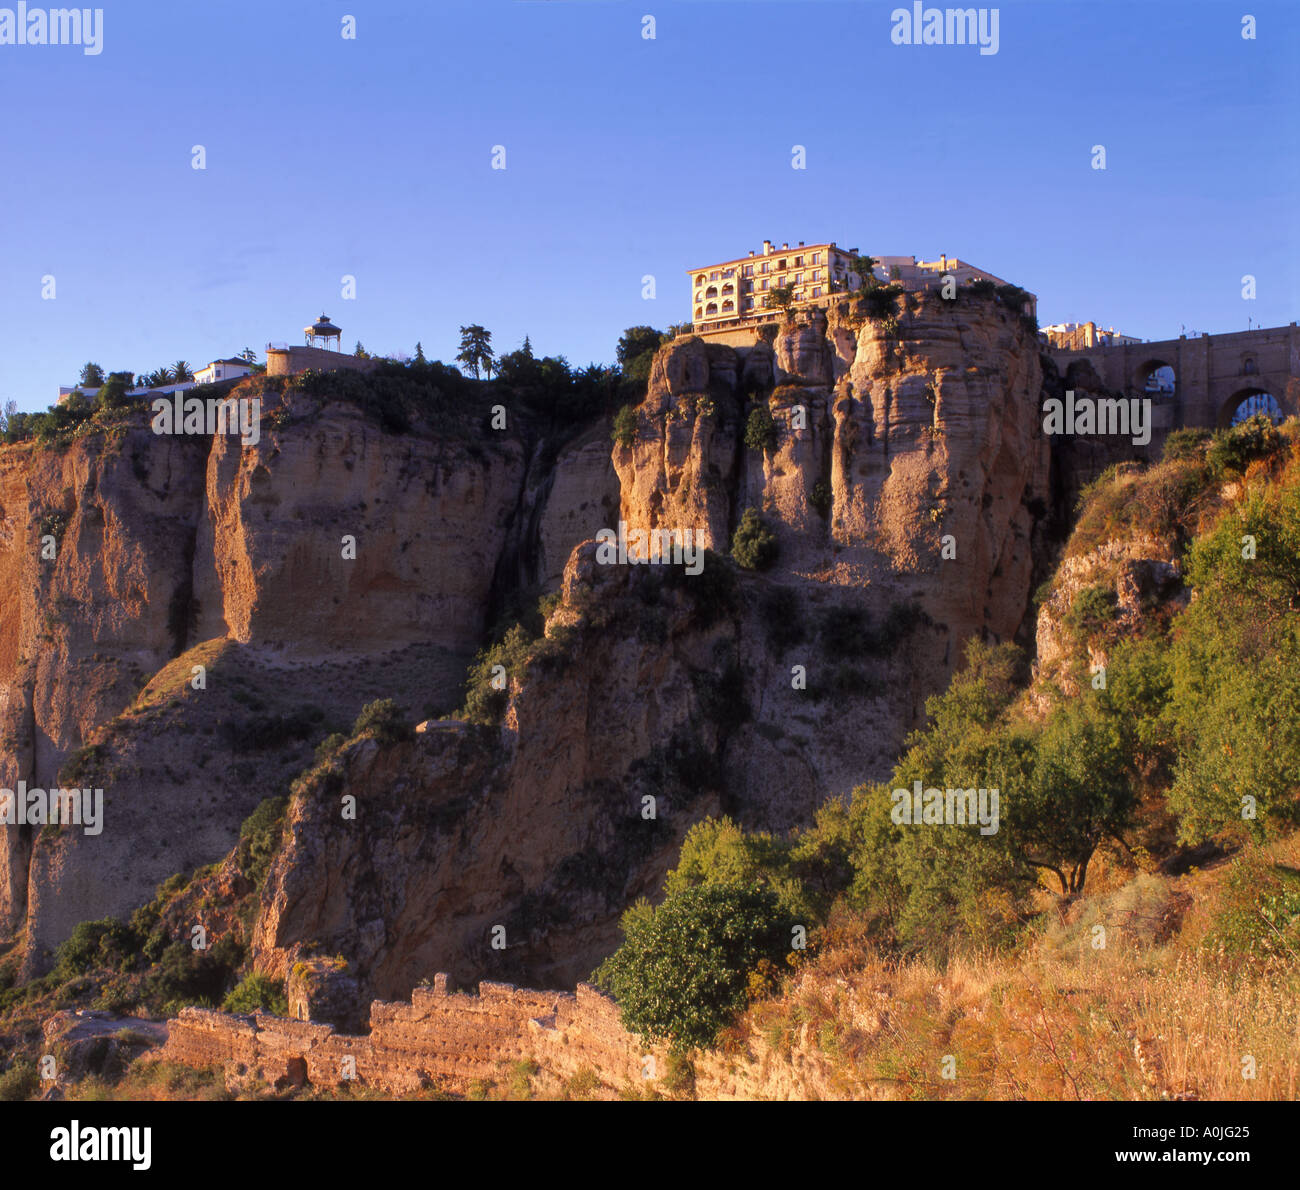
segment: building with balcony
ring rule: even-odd
[[[793,250],[787,242],[778,248],[769,240],[764,240],[761,253],[750,251],[748,256],[690,270],[692,293],[692,320],[696,331],[708,329],[710,325],[737,319],[761,317],[765,310],[764,299],[773,289],[792,288],[794,304],[824,301],[834,292],[858,287],[860,279],[849,268],[852,252],[829,242],[806,245],[800,241]]]
[[[859,256],[858,249],[842,249],[834,242],[777,246],[765,239],[761,252],[751,251],[745,256],[690,270],[692,323],[695,334],[730,328],[775,314],[764,302],[772,290],[789,288],[794,307],[827,305],[835,294],[860,289],[863,280],[851,267]],[[987,280],[998,286],[1009,284],[996,275],[962,260],[942,254],[936,261],[918,261],[915,256],[883,256],[876,258],[872,270],[874,282],[881,285],[893,283],[908,291],[940,288],[948,275],[960,286]],[[1036,315],[1036,296],[1031,294],[1024,313]]]

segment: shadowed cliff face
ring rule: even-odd
[[[614,480],[588,465],[551,500],[552,476],[538,477],[517,434],[481,440],[385,434],[351,405],[320,403],[291,392],[256,445],[241,448],[238,439],[154,436],[145,417],[115,436],[91,435],[57,451],[17,445],[0,453],[0,787],[51,787],[75,750],[93,743],[62,783],[104,787],[104,824],[101,834],[13,825],[0,828],[0,940],[27,926],[29,972],[82,920],[129,913],[169,874],[216,860],[234,843],[240,823],[262,799],[284,793],[290,778],[309,763],[312,742],[349,724],[367,700],[392,696],[418,717],[455,707],[466,661],[479,646],[498,560],[510,553],[523,579],[543,578],[548,561],[520,542],[522,504],[551,545],[566,531],[585,536]],[[555,471],[563,473],[573,451],[561,449]],[[194,688],[195,665],[208,670]]]

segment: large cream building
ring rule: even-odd
[[[839,248],[834,241],[808,245],[801,241],[792,249],[787,242],[777,248],[771,240],[764,240],[761,252],[750,251],[747,256],[691,270],[692,322],[697,333],[765,315],[764,297],[773,289],[790,287],[795,305],[824,303],[835,293],[859,288],[862,280],[849,266],[859,250]],[[986,279],[998,285],[1008,284],[993,274],[945,253],[934,261],[918,261],[915,256],[882,256],[874,259],[873,276],[878,284],[898,283],[908,290],[939,288],[945,275],[951,275],[959,286]],[[1028,313],[1037,312],[1034,298]]]
[[[691,270],[693,321],[697,329],[718,322],[758,316],[764,311],[764,295],[775,288],[793,287],[795,303],[815,301],[829,296],[833,289],[856,288],[860,279],[848,269],[851,252],[840,248],[833,242],[805,245],[802,241],[792,250],[787,242],[777,249],[771,240],[764,240],[761,254],[751,250],[747,256]]]

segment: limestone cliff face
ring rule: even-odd
[[[566,601],[552,619],[553,654],[514,676],[506,723],[499,729],[435,722],[411,742],[382,746],[366,738],[308,781],[293,800],[284,844],[266,885],[254,943],[259,967],[281,975],[296,944],[310,942],[347,958],[367,995],[397,995],[434,970],[572,982],[585,976],[617,942],[617,918],[631,899],[654,892],[689,823],[721,806],[723,783],[715,757],[724,729],[701,712],[694,675],[730,625],[703,625],[692,615],[688,592],[648,591],[646,573],[595,567],[590,544],[575,552],[566,571]],[[355,818],[344,818],[342,798],[356,798]]]
[[[195,594],[199,604],[199,639],[222,635],[317,655],[395,648],[420,641],[462,651],[481,632],[486,590],[524,474],[520,443],[506,438],[471,458],[464,444],[420,437],[387,435],[345,406],[334,405],[249,447],[232,438],[215,438],[208,461],[205,508],[198,537]]]
[[[742,510],[755,507],[781,541],[781,570],[814,583],[874,590],[873,601],[902,596],[918,599],[935,621],[946,626],[954,644],[975,633],[1010,638],[1024,619],[1032,572],[1030,539],[1048,504],[1050,456],[1038,415],[1042,377],[1036,340],[1015,315],[988,301],[950,303],[926,295],[892,323],[855,314],[848,303],[817,321],[784,325],[771,344],[761,343],[743,353],[694,338],[672,343],[656,360],[647,398],[638,411],[637,441],[615,451],[624,518],[631,528],[694,529],[714,549],[726,549]],[[771,450],[747,449],[742,429],[754,407],[766,407],[777,427]]]
[[[22,447],[4,450],[0,464],[0,740],[0,787],[13,790],[19,778],[40,789],[51,786],[66,755],[134,698],[142,683],[177,651],[178,611],[181,625],[201,489],[202,449],[187,439],[155,440],[147,429],[132,431],[116,442],[82,441],[62,453]],[[36,827],[0,827],[0,937],[13,931],[22,919]]]
[[[345,729],[365,701],[393,696],[419,719],[451,710],[489,607],[504,591],[564,581],[545,645],[512,683],[501,731],[442,725],[405,743],[355,742],[300,784],[263,899],[254,943],[259,966],[283,974],[291,955],[315,944],[352,962],[364,995],[401,996],[432,970],[561,986],[585,976],[618,941],[617,919],[630,900],[656,890],[691,822],[724,811],[751,827],[781,830],[808,820],[819,803],[886,774],[929,695],[943,687],[967,636],[1010,637],[1022,628],[1033,580],[1029,548],[1049,496],[1037,345],[1016,316],[990,301],[917,299],[894,319],[872,319],[847,306],[742,352],[685,338],[658,353],[632,446],[612,449],[604,425],[559,446],[522,439],[383,434],[350,405],[320,405],[293,391],[269,415],[260,441],[158,439],[140,427],[112,447],[88,440],[62,452],[0,451],[0,566],[15,578],[0,607],[0,686],[9,773],[49,783],[73,747],[96,744],[79,769],[107,794],[103,835],[4,828],[0,922],[10,934],[25,920],[31,972],[80,920],[129,912],[172,872],[220,859],[259,800],[285,792],[326,731]],[[759,576],[707,558],[703,572],[604,564],[591,535],[604,527],[690,529],[724,552],[746,507],[758,508],[780,542],[776,568]],[[769,450],[744,445],[752,409],[766,408],[776,427]],[[57,562],[40,571],[33,525],[63,533]],[[55,652],[43,660],[41,631],[53,636]]]
[[[78,764],[79,777],[105,789],[105,824],[100,836],[20,825],[0,827],[0,941],[25,928],[31,972],[80,920],[130,912],[169,874],[218,859],[236,840],[239,823],[263,798],[280,794],[311,756],[307,738],[347,727],[365,701],[394,696],[418,717],[456,706],[465,662],[479,646],[495,570],[526,500],[548,528],[550,554],[604,493],[596,468],[568,477],[563,454],[539,499],[521,440],[505,435],[477,442],[415,434],[386,435],[351,405],[318,403],[292,390],[266,417],[259,443],[241,447],[237,438],[155,436],[144,415],[121,433],[83,438],[58,451],[19,446],[0,450],[0,785],[50,787],[73,750],[94,743],[93,760]],[[193,665],[208,666],[206,686],[192,688]],[[355,539],[355,557],[345,557],[345,536]]]

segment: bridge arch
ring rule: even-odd
[[[1135,388],[1139,391],[1156,398],[1173,396],[1177,388],[1177,375],[1175,369],[1167,360],[1154,357],[1144,362],[1137,370],[1135,378]]]
[[[1223,404],[1219,412],[1218,425],[1223,428],[1236,424],[1257,413],[1264,413],[1276,424],[1284,419],[1285,415],[1280,403],[1273,395],[1266,390],[1258,387],[1246,387],[1236,391]]]

